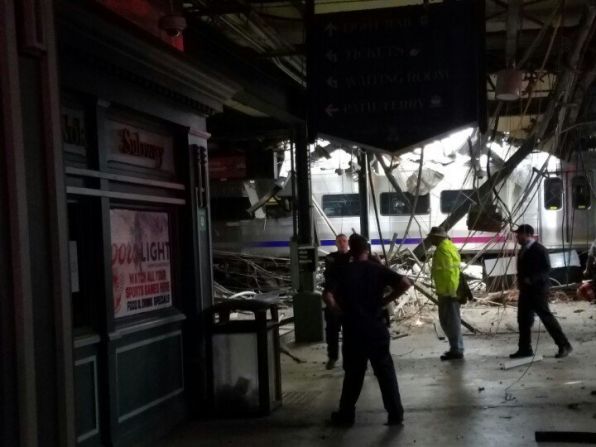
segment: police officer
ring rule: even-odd
[[[337,251],[329,254],[325,259],[325,269],[324,274],[325,284],[335,281],[340,281],[337,275],[342,266],[348,263],[350,259],[348,241],[348,237],[344,234],[338,234],[335,240]],[[341,321],[340,317],[332,312],[327,306],[324,311],[325,321],[326,325],[325,330],[327,346],[328,361],[325,367],[329,370],[334,368],[339,356],[339,335],[341,328]]]
[[[388,413],[387,425],[401,424],[403,420],[403,410],[394,366],[390,351],[390,337],[384,316],[383,309],[386,304],[396,299],[412,285],[410,280],[383,266],[368,259],[369,253],[367,239],[357,234],[352,234],[349,239],[349,244],[352,261],[340,268],[339,281],[330,281],[323,293],[323,297],[330,311],[342,316],[343,332],[343,367],[345,372],[339,409],[331,414],[331,424],[345,426],[353,425],[355,417],[355,406],[361,391],[369,359],[379,384],[385,409]],[[388,295],[384,295],[384,289],[388,286],[392,289]]]

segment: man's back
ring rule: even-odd
[[[337,286],[338,294],[343,315],[344,331],[369,337],[386,336],[387,330],[383,307],[383,294],[385,287],[397,284],[403,278],[399,274],[377,263],[367,260],[361,260],[350,263],[342,267],[338,273],[339,279]]]

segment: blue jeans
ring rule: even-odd
[[[463,340],[461,328],[460,303],[457,298],[442,296],[440,296],[438,300],[439,306],[439,319],[442,328],[449,341],[450,349],[453,352],[460,353],[464,352]]]

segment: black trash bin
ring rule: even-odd
[[[219,416],[235,416],[266,415],[281,404],[281,382],[278,310],[276,304],[254,300],[227,300],[212,307],[209,312],[209,327],[211,338],[209,345],[209,354],[211,370],[211,387],[213,408]],[[243,318],[230,320],[230,314],[235,311],[241,312]]]

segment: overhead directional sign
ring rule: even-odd
[[[311,135],[322,134],[366,147],[394,152],[425,141],[466,125],[485,125],[486,94],[483,58],[484,54],[484,15],[481,10],[483,2],[471,0],[448,0],[438,4],[316,15],[309,32],[308,83],[310,109],[309,126]]]

